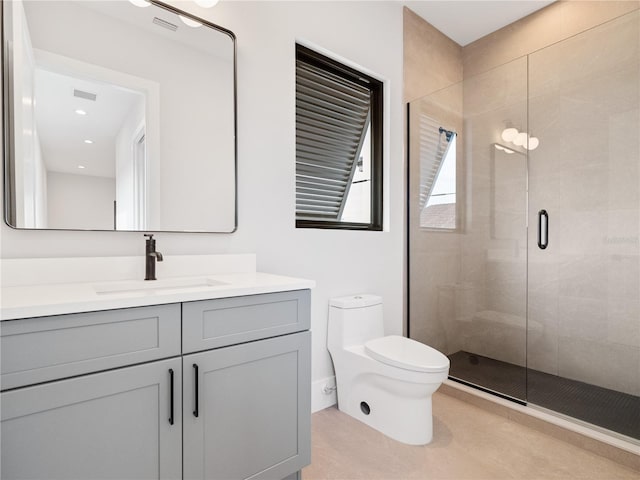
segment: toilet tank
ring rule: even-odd
[[[328,340],[328,346],[330,351],[334,348],[342,348],[354,345],[362,345],[368,340],[384,336],[382,297],[373,295],[363,294],[329,299]]]

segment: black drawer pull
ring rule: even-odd
[[[199,415],[198,393],[199,389],[198,383],[199,377],[198,372],[198,368],[197,364],[193,364],[195,379],[195,408],[192,414],[196,417],[200,416]]]
[[[169,424],[172,425],[174,424],[174,371],[173,369],[169,369],[170,381],[170,411]]]

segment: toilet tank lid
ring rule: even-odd
[[[366,307],[382,304],[382,297],[369,294],[359,294],[355,295],[332,298],[328,301],[330,306],[344,309],[348,309]]]

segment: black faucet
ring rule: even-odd
[[[145,237],[148,237],[146,241],[145,264],[146,265],[145,272],[145,280],[156,280],[156,260],[160,262],[163,261],[163,257],[161,253],[156,251],[156,242],[153,238],[153,234],[144,234]]]

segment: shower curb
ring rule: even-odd
[[[518,423],[606,458],[624,466],[640,472],[640,445],[615,437],[594,429],[533,407],[521,405],[513,402],[451,380],[446,380],[438,391],[442,393]]]

